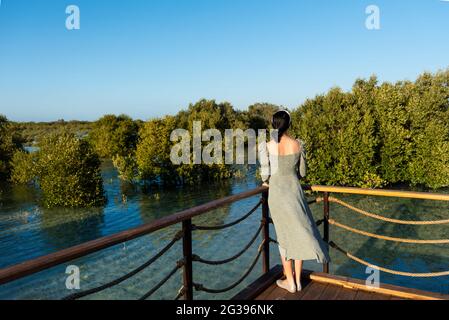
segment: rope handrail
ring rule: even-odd
[[[142,271],[148,267],[157,260],[163,255],[178,241],[182,238],[184,232],[179,231],[171,241],[162,249],[155,255],[147,261],[141,265],[130,272],[114,280],[100,286],[70,295],[61,300],[74,300],[96,293],[104,290],[113,286],[117,285],[133,276]]]
[[[209,293],[222,293],[231,290],[241,283],[251,272],[254,268],[258,261],[261,255],[262,251],[262,247],[266,241],[262,241],[258,249],[258,253],[250,266],[240,279],[231,285],[225,288],[221,289],[213,289],[205,287],[201,284],[195,283],[193,283],[195,290],[199,291],[203,291]]]
[[[430,225],[447,224],[449,223],[449,219],[437,220],[429,220],[415,221],[395,219],[386,217],[376,214],[367,211],[356,207],[335,197],[329,197],[329,202],[332,202],[338,204],[358,213],[375,219],[398,224],[409,225]],[[317,202],[324,201],[322,197],[317,198]]]
[[[243,221],[253,214],[260,206],[263,202],[261,198],[258,203],[246,214],[242,217],[230,223],[222,225],[212,226],[204,226],[192,225],[192,230],[199,230],[203,231],[205,230],[209,231],[214,230],[219,230],[227,228],[235,225]]]
[[[179,260],[177,263],[177,264],[166,276],[154,287],[149,291],[142,296],[139,300],[144,300],[151,296],[154,292],[155,292],[164,284],[175,274],[178,269],[182,268],[184,264],[184,260]]]
[[[263,252],[264,254],[264,270],[269,270],[269,258],[268,243],[278,243],[269,237],[268,223],[272,222],[268,215],[268,187],[260,188],[200,205],[157,220],[151,223],[92,241],[64,250],[59,253],[35,259],[27,263],[0,270],[0,283],[2,284],[19,278],[86,255],[139,237],[167,227],[182,222],[184,232],[178,233],[172,241],[151,259],[135,269],[121,277],[103,285],[69,296],[63,299],[77,299],[106,289],[123,282],[149,266],[172,247],[174,243],[183,237],[183,253],[184,259],[178,261],[176,266],[150,290],[139,299],[143,300],[150,297],[175,275],[180,268],[184,268],[184,284],[177,293],[176,300],[183,296],[187,299],[193,299],[192,289],[213,293],[219,293],[231,290],[243,282],[254,269]],[[192,254],[192,230],[219,230],[234,226],[251,216],[262,205],[262,223],[253,237],[243,250],[230,258],[218,261],[210,261]],[[192,261],[213,265],[225,264],[238,258],[255,243],[262,230],[264,234],[264,238],[253,261],[241,278],[231,285],[222,289],[213,289],[205,287],[201,284],[193,282],[192,275]],[[375,195],[409,198],[440,200],[449,200],[449,196],[384,190],[380,191],[362,190],[355,188],[339,188],[314,186],[310,187],[304,186],[304,190],[309,189],[318,192],[324,192],[324,198],[317,198],[306,203],[310,205],[325,200],[344,206],[349,209],[369,217],[389,222],[401,224],[422,225],[449,224],[449,220],[423,221],[410,221],[388,218],[363,210],[336,198],[328,197],[329,192]],[[261,193],[264,195],[251,210],[243,216],[232,222],[226,224],[214,226],[198,226],[190,224],[192,219],[207,212]],[[392,241],[411,243],[449,243],[449,239],[435,240],[421,240],[397,238],[375,234],[347,226],[329,218],[329,203],[326,201],[324,208],[324,219],[318,220],[317,225],[324,224],[326,242],[328,242],[328,228],[329,224],[366,236]],[[432,273],[415,273],[403,272],[375,266],[338,248],[350,258],[362,264],[374,267],[386,272],[407,276],[425,277],[449,275],[449,271]]]
[[[239,252],[235,255],[227,259],[217,261],[213,261],[202,259],[200,256],[196,255],[192,255],[192,260],[201,263],[211,265],[218,265],[225,264],[237,259],[238,258],[250,248],[252,244],[256,241],[258,236],[259,236],[261,231],[263,227],[263,223],[262,225],[261,223],[258,229],[255,234],[245,247]]]
[[[329,186],[315,185],[310,186],[304,186],[303,189],[306,190],[310,190],[313,192],[320,192],[342,194],[352,194],[372,196],[377,196],[397,198],[422,199],[426,200],[449,201],[449,194],[436,193],[430,192],[418,192],[398,190],[380,189],[363,188],[353,187]]]
[[[345,255],[352,260],[357,262],[363,265],[391,274],[410,277],[440,277],[449,275],[449,271],[436,272],[420,273],[416,273],[399,271],[386,268],[375,265],[359,258],[355,256],[344,250],[337,245],[332,241],[328,243],[331,247],[337,250]]]
[[[79,258],[99,251],[127,241],[129,241],[182,222],[187,221],[221,207],[264,193],[268,191],[268,187],[262,186],[254,189],[215,200],[190,208],[175,213],[145,224],[86,242],[55,252],[14,265],[0,269],[0,285],[2,285],[27,276]]]
[[[184,233],[181,229],[169,243],[154,256],[146,262],[128,273],[114,280],[100,286],[64,297],[63,300],[75,300],[104,290],[119,284],[130,278],[148,267],[165,253],[179,240],[183,237]],[[249,248],[257,239],[266,221],[263,220],[256,233],[244,249],[234,256],[224,260],[218,261],[211,261],[203,259],[196,255],[192,255],[192,260],[195,261],[206,264],[215,265],[227,263],[236,259],[249,249]],[[237,224],[246,219],[258,209],[265,199],[261,198],[255,206],[246,214],[242,217],[228,224],[220,226],[198,226],[192,225],[192,230],[217,230],[226,228]],[[183,261],[178,261],[177,266],[154,287],[142,296],[139,300],[144,300],[151,296],[154,293],[167,281],[176,273],[176,271],[184,265]],[[174,300],[178,300],[185,292],[185,289],[181,288]],[[259,254],[260,257],[261,250]]]
[[[183,285],[178,291],[178,292],[175,298],[174,297],[174,301],[175,301],[179,300],[184,294],[185,292],[185,288]]]
[[[390,241],[406,243],[427,244],[444,244],[449,243],[449,239],[427,240],[408,239],[404,238],[398,238],[381,235],[375,234],[354,228],[348,226],[340,223],[334,220],[335,219],[330,219],[328,220],[329,224],[330,224],[346,230],[351,232],[369,237]]]

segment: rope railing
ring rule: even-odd
[[[183,285],[178,291],[178,292],[175,298],[174,299],[175,301],[179,300],[184,294],[185,292],[185,288]]]
[[[210,231],[215,230],[219,230],[231,227],[243,221],[252,215],[260,206],[263,202],[262,198],[249,212],[242,217],[230,223],[222,225],[212,226],[204,226],[192,225],[192,230],[200,230],[204,231],[205,230]]]
[[[325,212],[324,219],[317,221],[317,224],[325,223],[325,233],[329,234],[329,224],[346,231],[372,238],[389,241],[403,243],[426,244],[445,244],[449,243],[449,239],[433,239],[429,240],[402,238],[376,234],[352,227],[339,222],[329,217],[329,203],[334,203],[365,216],[378,220],[391,223],[406,225],[440,225],[449,223],[449,219],[437,220],[422,220],[418,221],[395,219],[382,216],[357,207],[337,198],[329,196],[328,192],[325,192],[325,196],[316,198],[317,203],[323,202],[325,206]],[[346,251],[333,242],[325,239],[331,248],[335,249],[350,259],[358,263],[390,274],[402,276],[422,278],[431,277],[440,277],[449,275],[449,271],[433,272],[417,273],[395,270],[379,266],[362,259]],[[416,198],[425,199],[426,197],[422,194],[418,194]],[[439,197],[443,200],[448,200],[440,195]],[[415,194],[410,194],[411,198]],[[355,193],[354,189],[351,193]],[[435,200],[441,200],[439,199],[432,199]]]
[[[346,230],[351,232],[369,237],[375,238],[383,240],[406,243],[425,244],[444,244],[449,243],[449,239],[433,240],[427,240],[411,239],[391,237],[382,235],[375,234],[361,230],[342,224],[338,222],[333,219],[328,220],[329,224],[330,224]]]
[[[196,283],[192,283],[196,291],[203,291],[209,293],[217,294],[218,293],[223,293],[229,291],[233,289],[246,279],[251,272],[254,268],[258,261],[261,255],[263,246],[265,241],[263,241],[259,246],[257,255],[248,269],[236,282],[229,286],[225,288],[221,289],[213,289],[205,287],[203,284]]]
[[[261,231],[263,227],[263,223],[262,225],[261,223],[258,229],[255,234],[244,248],[239,252],[235,255],[229,258],[222,260],[214,261],[206,260],[197,255],[192,255],[192,260],[201,263],[211,265],[218,265],[225,264],[237,259],[250,248],[252,244],[256,241],[258,236],[259,236]]]
[[[169,243],[154,256],[146,262],[128,273],[114,280],[100,286],[87,290],[67,296],[62,300],[75,300],[104,290],[110,288],[123,282],[147,268],[164,254],[178,241],[183,238],[185,231],[181,229]],[[263,218],[255,234],[244,248],[235,255],[227,259],[216,261],[212,261],[204,259],[197,255],[192,255],[190,260],[201,263],[212,265],[218,265],[228,263],[238,258],[246,252],[255,242],[263,229],[264,225],[269,222]],[[216,226],[198,226],[192,224],[191,231],[198,230],[220,230],[234,226],[248,218],[264,203],[265,199],[261,198],[255,206],[250,211],[240,218],[230,223]],[[234,288],[244,280],[253,269],[259,259],[262,252],[261,245],[258,250],[256,258],[246,273],[239,280],[229,287],[220,290],[210,289],[200,284],[191,283],[198,292],[200,290],[211,293],[225,292]],[[139,300],[145,300],[152,296],[157,291],[180,269],[185,266],[185,259],[178,261],[176,266],[150,290],[140,297]],[[175,300],[178,300],[187,293],[184,284],[175,296]]]
[[[171,249],[178,240],[182,239],[182,258],[156,285],[141,296],[140,300],[148,299],[176,274],[178,270],[183,269],[183,284],[175,297],[175,301],[183,297],[187,300],[193,299],[193,289],[202,290],[214,293],[222,290],[209,289],[200,284],[195,284],[193,280],[193,273],[192,262],[197,262],[212,265],[226,264],[242,256],[255,242],[262,232],[263,238],[262,244],[258,249],[258,254],[248,270],[239,280],[232,285],[224,289],[224,291],[230,290],[242,282],[254,268],[263,253],[263,273],[269,272],[269,234],[268,187],[262,186],[257,188],[215,200],[199,205],[133,228],[76,245],[72,247],[24,262],[19,264],[0,269],[0,285],[2,285],[74,260],[152,233],[177,224],[182,224],[182,230],[178,232],[170,242],[151,258],[131,271],[113,280],[101,285],[63,297],[62,300],[76,300],[106,290],[122,283],[149,267]],[[254,235],[241,251],[229,258],[217,261],[206,260],[192,253],[192,233],[196,230],[202,230],[207,231],[220,230],[234,226],[249,218],[260,207],[262,207],[262,219]],[[262,195],[257,203],[248,213],[234,221],[226,224],[213,226],[199,226],[192,224],[192,220],[199,216],[242,200],[250,198],[257,195]]]
[[[347,256],[350,259],[368,267],[369,267],[388,273],[395,275],[405,276],[410,277],[440,277],[449,275],[449,271],[436,272],[420,273],[416,273],[399,271],[386,268],[375,265],[359,258],[355,256],[344,250],[337,245],[332,241],[328,244],[333,248]]]
[[[163,255],[178,241],[185,235],[185,230],[180,230],[175,236],[166,246],[150,259],[130,272],[114,280],[100,286],[93,288],[67,296],[62,300],[76,300],[105,290],[121,283],[125,281],[147,268]],[[235,255],[229,258],[217,261],[206,260],[197,255],[192,254],[191,260],[200,263],[211,265],[216,265],[225,264],[237,259],[245,253],[255,242],[263,229],[264,225],[267,223],[266,218],[263,218],[256,232],[245,247]],[[248,218],[267,200],[262,197],[255,206],[250,211],[240,218],[230,223],[216,226],[200,226],[192,225],[191,231],[198,230],[220,230],[234,226]],[[234,288],[244,280],[254,268],[262,252],[261,245],[258,250],[258,254],[247,272],[239,280],[229,287],[220,290],[210,289],[200,284],[191,283],[198,292],[200,290],[211,293],[225,292]],[[185,266],[185,259],[178,261],[176,266],[162,279],[151,289],[139,298],[139,300],[145,300],[152,296],[159,289],[180,269]],[[174,300],[178,300],[185,295],[186,290],[185,286],[181,286]]]
[[[104,290],[120,283],[135,275],[149,266],[171,248],[177,241],[185,236],[186,229],[190,233],[195,230],[206,231],[222,230],[236,225],[247,219],[263,204],[265,212],[261,222],[256,232],[242,250],[227,259],[219,260],[207,260],[191,252],[191,245],[186,248],[184,242],[184,259],[180,260],[173,269],[150,290],[143,295],[139,300],[144,300],[149,298],[167,282],[179,269],[184,268],[184,279],[186,275],[186,267],[191,271],[191,262],[196,262],[209,265],[222,265],[238,259],[253,245],[264,229],[264,239],[258,248],[257,254],[246,272],[233,284],[221,289],[209,288],[202,284],[190,280],[190,285],[184,281],[184,285],[178,290],[175,301],[184,296],[185,299],[192,298],[192,289],[213,294],[222,293],[232,290],[244,281],[252,271],[259,260],[262,252],[267,255],[265,246],[270,243],[277,243],[277,241],[269,237],[267,227],[272,221],[268,214],[267,196],[263,196],[250,211],[238,219],[226,224],[211,226],[194,225],[190,223],[190,227],[185,228],[184,223],[182,232],[177,233],[174,239],[156,255],[145,263],[132,271],[121,277],[104,285],[69,296],[64,299],[76,299]],[[372,267],[391,274],[414,277],[436,277],[449,275],[449,271],[426,273],[416,273],[399,271],[377,266],[357,257],[342,249],[333,242],[328,242],[329,224],[350,232],[378,239],[406,243],[429,244],[440,244],[449,243],[449,239],[433,240],[423,240],[399,238],[376,234],[345,225],[329,217],[329,202],[338,204],[365,216],[391,223],[415,225],[433,225],[449,223],[449,219],[429,221],[411,221],[389,218],[363,210],[339,199],[329,196],[326,191],[323,196],[306,202],[309,204],[325,202],[325,217],[315,222],[317,226],[324,224],[325,240],[330,246],[344,254],[350,259],[363,265]],[[186,239],[191,243],[191,234]],[[268,266],[266,258],[264,269]],[[324,268],[328,271],[328,266]]]
[[[182,251],[183,259],[177,261],[176,266],[167,273],[155,286],[140,297],[141,300],[148,299],[176,274],[178,270],[183,269],[183,284],[175,296],[175,301],[183,297],[187,300],[193,299],[193,290],[215,294],[229,291],[235,288],[245,280],[253,270],[263,253],[262,265],[264,274],[269,271],[269,251],[270,243],[278,243],[269,236],[269,225],[272,221],[269,216],[268,207],[268,188],[263,187],[206,203],[196,207],[188,209],[141,226],[95,240],[21,264],[0,270],[0,285],[81,257],[151,233],[182,222],[182,228],[168,244],[150,259],[130,272],[114,280],[100,286],[67,296],[63,299],[71,300],[78,299],[101,291],[110,288],[123,282],[147,268],[168,251],[178,241],[182,238]],[[347,231],[370,237],[390,241],[409,243],[428,244],[442,244],[449,243],[449,239],[433,240],[420,240],[391,237],[372,233],[349,226],[330,218],[329,211],[329,202],[334,203],[368,217],[387,222],[408,225],[432,225],[449,224],[449,220],[411,221],[389,218],[358,208],[339,199],[329,196],[330,192],[335,193],[346,193],[409,198],[439,200],[449,201],[449,196],[445,195],[387,190],[370,190],[366,189],[320,186],[304,186],[304,190],[323,193],[323,198],[318,198],[306,202],[310,204],[324,202],[324,217],[316,222],[318,226],[323,224],[324,240],[331,247],[343,253],[349,258],[361,264],[392,274],[414,277],[435,277],[449,275],[449,271],[426,273],[416,273],[399,271],[377,266],[345,251],[329,240],[329,224]],[[214,261],[205,259],[192,253],[192,233],[196,230],[212,231],[225,229],[237,225],[251,216],[262,205],[262,219],[255,233],[245,247],[236,254],[226,259]],[[192,263],[196,262],[211,265],[220,265],[228,263],[240,257],[253,246],[261,233],[263,237],[256,256],[247,270],[236,282],[222,289],[209,288],[202,284],[193,281],[193,274]],[[234,221],[222,225],[208,226],[192,225],[192,219],[213,210],[262,193],[260,201],[246,214]],[[329,266],[327,262],[323,266],[323,272],[329,272]]]
[[[180,230],[169,243],[154,256],[143,264],[126,274],[114,280],[100,286],[70,295],[62,299],[64,300],[76,300],[112,287],[121,283],[132,277],[147,268],[163,255],[178,241],[185,235],[185,230]],[[192,255],[190,260],[201,263],[212,265],[218,265],[228,263],[238,258],[250,248],[257,239],[263,229],[264,225],[268,222],[263,218],[255,234],[244,248],[235,255],[227,259],[216,261],[212,261],[204,259],[197,255]],[[265,199],[261,198],[255,206],[250,211],[240,218],[230,223],[216,226],[200,226],[192,225],[190,231],[199,230],[220,230],[234,226],[248,218],[264,203]],[[150,290],[140,297],[139,300],[145,300],[152,296],[159,289],[180,269],[185,266],[185,259],[178,261],[176,266]],[[212,293],[215,293],[228,291],[240,284],[250,273],[259,259],[262,252],[261,247],[259,247],[257,257],[246,273],[237,282],[223,290],[219,290],[209,289],[200,284],[191,283],[196,290],[201,290]],[[184,284],[175,296],[175,300],[178,300],[187,293]]]
[[[216,289],[209,288],[199,283],[193,283],[193,288],[197,291],[202,291],[213,294],[222,293],[232,290],[245,280],[253,270],[259,259],[263,251],[263,247],[265,243],[269,243],[270,239],[268,236],[268,240],[264,239],[258,248],[258,253],[248,269],[238,280],[226,288]],[[192,255],[192,261],[210,265],[218,265],[225,264],[237,259],[241,256],[254,244],[264,227],[270,223],[270,219],[266,216],[264,216],[255,234],[243,249],[232,257],[222,260],[213,261],[204,259],[197,255]],[[227,228],[235,225],[243,221],[253,214],[262,204],[267,205],[267,198],[262,197],[258,203],[246,214],[242,217],[230,223],[217,226],[199,226],[193,225],[192,230],[218,230]]]
[[[184,266],[184,260],[179,260],[174,268],[155,286],[149,291],[142,296],[139,300],[145,300],[151,296],[154,293],[164,284],[181,268]]]
[[[182,238],[184,232],[179,231],[171,241],[162,249],[155,255],[150,259],[143,264],[136,268],[130,272],[114,280],[100,286],[70,295],[61,300],[75,300],[104,290],[119,284],[130,278],[135,275],[142,271],[148,267],[156,261],[163,255],[178,241]]]
[[[362,209],[356,207],[335,197],[329,197],[329,202],[335,203],[345,207],[349,209],[365,216],[373,218],[379,220],[392,223],[408,225],[432,225],[447,224],[449,223],[449,219],[437,220],[427,220],[417,221],[403,220],[385,217],[377,214],[372,213]],[[322,202],[324,198],[317,198],[317,202]]]

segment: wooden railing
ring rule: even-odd
[[[263,258],[263,272],[269,272],[269,238],[268,187],[260,187],[253,190],[230,196],[201,205],[176,213],[141,226],[91,241],[12,266],[0,270],[0,285],[25,277],[50,268],[113,246],[154,232],[173,225],[181,223],[182,229],[169,244],[168,246],[142,266],[132,271],[129,275],[133,275],[148,266],[169,249],[178,239],[182,239],[183,259],[178,262],[178,267],[183,267],[183,281],[182,294],[187,301],[193,299],[193,290],[194,286],[192,268],[192,262],[195,257],[192,252],[192,231],[201,227],[192,225],[192,218],[202,215],[215,209],[261,194],[261,199],[257,206],[241,219],[224,226],[211,227],[211,229],[218,229],[234,225],[242,221],[255,211],[258,206],[262,206],[261,230],[264,239],[260,247]],[[102,290],[118,283],[128,278],[126,275],[98,288]],[[74,294],[71,298],[77,298],[85,295],[81,294]],[[90,289],[88,294],[100,291]],[[154,293],[151,289],[149,293]],[[159,283],[156,290],[160,287]]]
[[[247,273],[233,285],[229,286],[225,291],[233,288],[243,280],[251,271],[262,253],[263,272],[266,273],[270,270],[269,249],[270,242],[276,242],[269,237],[269,224],[268,191],[268,187],[258,187],[256,189],[217,200],[192,208],[188,209],[141,226],[91,241],[35,259],[5,268],[0,270],[0,285],[10,282],[110,247],[151,233],[176,224],[182,223],[182,229],[169,244],[145,264],[122,277],[102,286],[88,290],[82,294],[75,294],[68,298],[78,298],[97,292],[121,282],[144,269],[161,256],[178,240],[182,239],[183,257],[178,263],[176,268],[164,279],[167,280],[178,268],[183,268],[183,285],[177,297],[183,296],[187,300],[193,299],[193,289],[202,290],[208,292],[222,292],[222,290],[214,290],[205,288],[202,284],[196,284],[193,279],[192,264],[195,261],[212,264],[222,264],[237,258],[255,241],[261,230],[264,239],[259,247],[259,253],[254,262]],[[232,226],[242,221],[251,215],[261,204],[262,208],[262,217],[259,230],[246,248],[232,258],[217,262],[206,261],[193,254],[192,243],[192,230],[217,230]],[[317,224],[323,224],[323,240],[335,248],[334,244],[330,240],[329,228],[330,216],[330,193],[367,195],[372,196],[380,196],[449,201],[449,195],[445,194],[388,190],[382,190],[325,186],[304,186],[304,190],[322,193],[323,197],[318,199],[323,202],[323,219],[318,221]],[[236,221],[222,226],[200,227],[192,224],[192,218],[202,215],[212,210],[261,194],[261,200],[250,212]],[[146,293],[142,298],[147,298],[166,282],[162,280],[156,287]],[[323,264],[323,271],[329,273],[329,264]]]
[[[350,226],[344,224],[331,218],[329,214],[329,203],[333,203],[362,216],[367,217],[385,223],[414,226],[425,225],[429,226],[438,225],[445,225],[449,224],[449,216],[444,219],[436,220],[406,220],[387,217],[357,207],[340,199],[334,197],[330,197],[329,193],[352,194],[374,196],[428,200],[439,201],[449,201],[449,194],[392,190],[383,190],[340,187],[313,186],[312,190],[318,192],[323,192],[324,196],[315,200],[318,202],[324,202],[324,239],[328,245],[348,258],[362,265],[376,269],[383,272],[399,276],[419,278],[430,278],[448,276],[449,270],[425,272],[414,272],[390,269],[386,267],[376,265],[366,260],[362,257],[358,257],[343,249],[337,244],[329,239],[329,224],[344,231],[379,240],[400,243],[429,244],[449,244],[449,238],[443,239],[420,239],[402,238],[395,235],[386,235],[373,233]],[[328,272],[328,266],[325,266],[323,271]]]

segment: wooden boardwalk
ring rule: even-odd
[[[311,281],[309,281],[303,285],[304,287],[302,291],[292,294],[287,291],[280,288],[274,283],[261,294],[256,297],[255,300],[391,300],[393,296],[364,291],[355,289],[345,288],[341,286]],[[394,297],[396,299],[401,299],[403,298]]]
[[[268,187],[261,187],[202,204],[136,227],[93,240],[8,267],[0,269],[0,285],[5,284],[72,261],[96,252],[139,238],[175,225],[181,225],[179,230],[168,243],[144,263],[136,268],[117,278],[93,288],[67,296],[62,298],[76,300],[97,293],[114,286],[132,277],[137,273],[147,268],[169,250],[178,241],[182,242],[182,259],[172,262],[171,270],[161,281],[139,299],[147,299],[175,274],[178,269],[183,269],[182,285],[174,299],[192,300],[194,290],[212,293],[229,291],[246,278],[257,264],[260,257],[262,261],[263,275],[235,296],[232,299],[245,300],[263,299],[282,300],[364,300],[381,299],[385,300],[402,299],[430,300],[440,299],[449,300],[449,296],[407,288],[383,284],[378,288],[367,286],[364,281],[317,272],[303,271],[303,291],[293,294],[276,287],[275,282],[282,277],[282,267],[278,265],[270,270],[270,244],[275,242],[270,236],[270,219],[268,203]],[[209,261],[195,254],[192,240],[193,234],[199,230],[222,230],[233,226],[243,221],[256,211],[261,206],[261,219],[256,233],[252,239],[240,253],[223,261]],[[371,264],[351,255],[329,239],[329,227],[331,223],[336,225],[336,221],[330,218],[329,203],[334,202],[359,213],[385,221],[381,216],[361,210],[336,198],[329,197],[329,193],[350,194],[445,201],[449,201],[449,195],[432,193],[391,190],[382,190],[325,186],[304,186],[303,189],[322,193],[322,196],[311,202],[323,202],[323,219],[317,221],[317,225],[323,223],[323,239],[331,247],[342,252],[349,258],[365,265]],[[193,262],[215,265],[233,261],[250,248],[261,235],[263,239],[258,248],[258,253],[244,276],[231,286],[220,290],[207,288],[207,284],[193,283]],[[194,218],[245,199],[251,198],[256,196],[261,197],[253,208],[236,220],[225,224],[199,226],[192,223]],[[370,234],[341,224],[339,226],[352,232],[366,235],[370,237],[400,242],[430,243],[439,240],[403,239]],[[409,224],[414,223],[426,223],[426,221],[417,221],[398,220],[389,222]],[[449,271],[426,273],[426,276],[440,276],[447,275]],[[419,277],[424,274],[402,272],[404,276]],[[398,275],[398,271],[383,268],[382,271]],[[322,270],[328,270],[329,264],[324,264]],[[441,223],[446,222],[442,220],[436,222]],[[438,277],[433,280],[438,283]]]
[[[234,297],[232,299],[241,300],[449,300],[449,295],[446,295],[414,289],[385,284],[381,284],[378,288],[370,287],[365,285],[364,281],[355,279],[327,274],[319,272],[303,271],[303,290],[293,294],[276,286],[276,280],[282,277],[282,266],[276,266],[267,273],[258,279]]]

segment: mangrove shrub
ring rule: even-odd
[[[209,129],[217,129],[224,138],[225,129],[236,128],[245,128],[246,124],[240,112],[236,112],[229,103],[217,103],[213,100],[201,100],[195,104],[191,104],[187,110],[179,112],[176,116],[168,116],[164,118],[151,120],[144,124],[140,131],[140,138],[136,153],[136,158],[138,170],[141,180],[165,184],[191,184],[228,178],[232,176],[235,170],[234,166],[226,165],[224,159],[224,154],[217,155],[222,159],[221,163],[205,164],[207,163],[194,164],[194,158],[191,142],[190,149],[190,163],[176,165],[171,162],[170,155],[172,147],[179,141],[170,141],[171,132],[176,129],[183,129],[189,131],[191,139],[193,135],[193,125],[194,121],[200,121],[202,131]],[[203,142],[204,146],[210,142]]]
[[[138,124],[132,120],[129,116],[125,115],[116,116],[114,115],[105,115],[95,122],[92,130],[89,135],[89,138],[95,149],[101,158],[106,158],[111,159],[117,156],[127,156],[135,151],[138,137]]]
[[[368,187],[379,187],[387,184],[402,183],[437,188],[449,186],[449,70],[434,74],[424,73],[415,82],[405,81],[394,83],[384,83],[379,85],[375,77],[365,80],[357,80],[351,91],[347,92],[334,88],[327,93],[308,100],[293,112],[293,132],[306,142],[308,153],[308,183]]]
[[[11,161],[14,155],[14,153],[21,149],[21,141],[16,135],[11,124],[4,115],[0,115],[0,181],[4,181],[10,178],[12,168]]]
[[[14,168],[13,180],[18,183],[23,183],[34,181],[38,184],[42,192],[42,201],[44,206],[49,207],[89,207],[102,205],[105,201],[102,179],[100,169],[100,161],[98,155],[87,141],[77,138],[73,133],[63,132],[64,133],[52,134],[42,139],[37,152],[32,154],[20,153],[15,153],[13,164]]]

